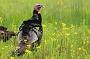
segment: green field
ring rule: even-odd
[[[45,6],[42,10],[41,12],[43,20],[43,30],[44,30],[42,42],[40,46],[36,48],[38,50],[32,52],[27,50],[25,54],[25,55],[18,57],[19,56],[12,57],[14,56],[10,56],[12,50],[17,48],[18,44],[18,38],[17,36],[12,38],[5,43],[4,44],[0,38],[0,59],[90,59],[90,0],[20,0],[22,1],[16,0],[0,0],[0,25],[2,25],[8,28],[8,30],[15,31],[15,33],[18,33],[19,30],[18,29],[21,24],[24,20],[28,20],[32,15],[33,7],[36,3],[40,3],[44,5]]]

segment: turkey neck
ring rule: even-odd
[[[33,9],[33,14],[38,14],[38,11],[34,10]]]

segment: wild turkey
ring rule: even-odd
[[[38,31],[42,33],[43,32],[42,21],[42,17],[40,13],[40,9],[44,6],[41,4],[36,4],[33,11],[33,16],[28,20],[23,22],[19,29],[21,31],[22,31],[23,36],[25,36],[29,35],[29,31],[32,30],[37,34],[37,30],[36,27],[39,27]]]
[[[37,43],[37,45],[40,45],[42,37],[43,32],[42,21],[42,17],[40,13],[40,11],[43,6],[44,5],[38,4],[36,4],[33,11],[33,16],[28,20],[23,22],[19,29],[20,31],[18,35],[19,37],[19,49],[16,50],[17,53],[18,51],[18,55],[23,55],[25,52],[26,47],[29,43],[31,45],[31,49],[32,51],[34,47],[34,43]],[[28,41],[26,42],[25,44],[24,39]],[[38,31],[37,28],[37,27],[39,27]]]
[[[16,36],[16,34],[12,31],[5,31],[5,36],[3,37],[5,37],[3,41],[4,42],[5,42],[11,38],[13,37],[11,36]]]
[[[44,6],[40,4],[36,4],[36,6],[35,6],[33,11],[33,15],[30,19],[23,22],[19,29],[21,31],[22,30],[25,36],[25,33],[27,35],[29,30],[33,28],[34,27],[40,27],[40,30],[42,30],[42,19],[41,15],[39,11],[40,11],[41,7],[42,7]]]
[[[5,41],[10,40],[8,39],[13,37],[11,36],[15,36],[15,33],[12,31],[7,31],[7,28],[3,26],[0,26],[0,41],[2,38],[3,42],[7,42]]]
[[[0,26],[0,31],[6,31],[8,29],[6,27],[2,26]]]
[[[5,31],[8,29],[6,27],[2,26],[0,26],[0,40],[6,38],[4,37],[5,35]]]

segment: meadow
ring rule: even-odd
[[[37,47],[35,51],[32,52],[28,50],[26,50],[26,53],[22,56],[10,56],[12,50],[17,49],[18,43],[18,37],[16,36],[7,41],[8,42],[3,43],[3,41],[0,41],[0,59],[89,59],[90,57],[90,6],[90,0],[0,0],[0,25],[2,25],[8,28],[8,30],[13,31],[16,33],[18,33],[19,30],[18,29],[20,25],[21,25],[24,20],[26,20],[30,19],[32,15],[33,7],[36,3],[40,3],[44,5],[45,6],[42,10],[41,12],[43,20],[42,22],[43,28],[44,31],[41,45]]]

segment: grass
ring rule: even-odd
[[[0,25],[2,25],[8,28],[8,30],[15,31],[17,34],[19,30],[18,29],[21,23],[25,20],[29,19],[32,15],[33,6],[37,3],[41,3],[44,4],[45,8],[42,9],[41,14],[42,12],[43,24],[44,32],[43,36],[42,43],[38,48],[37,46],[37,51],[31,52],[27,50],[27,53],[26,51],[25,55],[19,57],[15,56],[15,57],[10,56],[11,52],[12,50],[17,48],[18,44],[18,40],[17,36],[12,38],[8,41],[5,43],[4,44],[1,40],[0,43],[0,59],[31,59],[89,59],[90,57],[90,26],[89,21],[90,23],[90,16],[89,18],[90,13],[89,2],[90,2],[89,0],[85,1],[87,0],[42,0],[44,1],[40,0],[22,0],[23,1],[15,0],[0,0]],[[9,58],[7,57],[9,56],[11,57]]]

